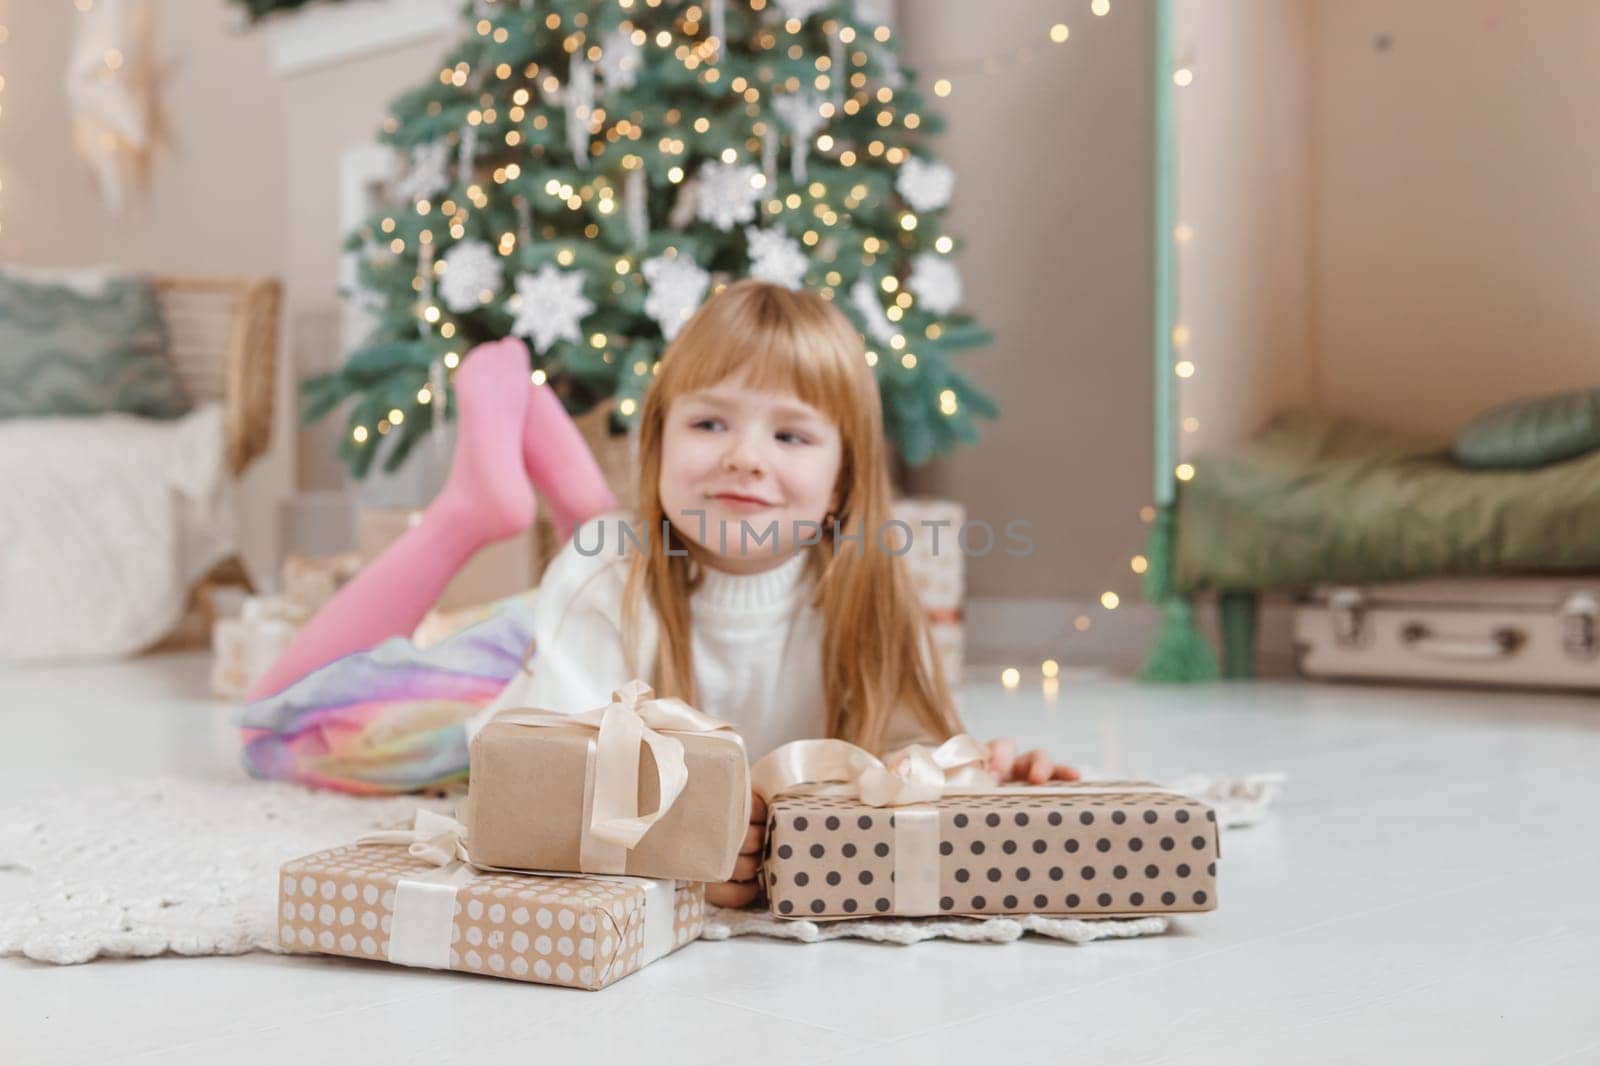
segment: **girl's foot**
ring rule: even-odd
[[[526,475],[549,510],[550,518],[563,544],[577,524],[616,507],[616,502],[594,457],[555,391],[544,385],[532,385],[527,393],[528,405],[522,440],[522,452]]]
[[[455,452],[447,482],[432,506],[447,513],[453,523],[462,523],[486,543],[511,537],[532,525],[536,506],[522,459],[523,428],[528,416],[529,360],[522,341],[510,338],[473,347],[461,364],[454,377],[457,411]]]

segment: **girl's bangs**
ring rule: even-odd
[[[718,306],[703,308],[702,321],[690,323],[679,340],[672,392],[675,396],[711,388],[730,378],[744,375],[743,385],[758,391],[788,392],[838,423],[849,409],[850,384],[847,375],[850,346],[861,347],[853,326],[833,320],[840,313],[829,305],[815,310],[795,295],[763,288],[723,293]],[[864,361],[864,351],[854,355]]]

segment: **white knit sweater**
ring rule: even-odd
[[[744,576],[707,568],[700,586],[691,595],[691,645],[700,710],[738,726],[752,760],[787,741],[823,735],[825,717],[821,659],[824,619],[809,601],[815,581],[805,574],[805,554],[800,551],[769,570]],[[502,708],[531,707],[573,714],[610,703],[611,693],[631,679],[622,643],[622,603],[629,559],[638,549],[631,541],[619,555],[620,525],[630,519],[622,512],[612,512],[587,521],[549,564],[533,600],[535,651],[526,668],[469,727],[470,732]],[[653,611],[646,607],[639,611],[639,645],[634,659],[643,677],[653,662],[660,634]],[[922,730],[908,710],[892,721],[886,748],[922,739]],[[606,523],[602,538],[594,523]]]

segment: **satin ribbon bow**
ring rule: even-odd
[[[417,808],[411,829],[373,831],[358,837],[355,843],[359,845],[406,845],[408,854],[442,867],[457,861],[467,861],[467,828],[455,819],[423,808]]]
[[[982,790],[993,788],[997,780],[988,767],[988,748],[968,734],[958,734],[934,749],[918,744],[908,745],[883,761],[858,746],[836,739],[802,740],[781,746],[759,760],[751,771],[753,790],[765,800],[806,784],[808,794],[854,797],[873,807],[903,806],[934,801],[953,789]]]
[[[650,828],[672,807],[684,790],[688,777],[682,742],[670,733],[719,735],[743,748],[743,742],[731,724],[703,713],[676,698],[651,698],[652,688],[637,678],[612,693],[611,704],[578,714],[562,714],[548,711],[510,710],[498,713],[492,721],[531,727],[577,727],[593,730],[589,786],[593,793],[583,835],[581,866],[585,872],[625,873],[625,850],[633,848]],[[653,753],[660,799],[655,811],[643,814],[638,811],[638,790],[643,747]]]

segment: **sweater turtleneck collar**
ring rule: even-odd
[[[760,572],[748,574],[729,573],[709,566],[701,567],[702,580],[693,595],[696,602],[720,609],[737,610],[754,610],[790,604],[800,588],[805,574],[808,551],[802,548],[776,566]]]

